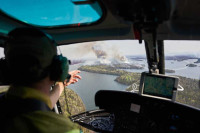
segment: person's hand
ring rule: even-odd
[[[81,72],[79,70],[75,70],[68,73],[71,75],[71,79],[70,77],[69,82],[67,82],[67,78],[64,82],[56,82],[54,87],[52,89],[50,93],[50,98],[52,103],[52,107],[54,107],[65,87],[66,86],[71,85],[69,84],[73,84],[77,82],[78,82],[79,79],[81,79],[81,76],[77,74]]]
[[[75,70],[68,73],[72,76],[71,77],[67,83],[67,80],[64,81],[65,86],[67,86],[71,84],[73,84],[77,82],[78,82],[79,79],[81,79],[81,76],[77,74],[81,72],[79,70]]]

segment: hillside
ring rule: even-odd
[[[200,108],[200,96],[199,81],[196,79],[192,79],[184,77],[179,76],[180,80],[179,84],[184,87],[184,91],[182,91],[178,92],[176,100],[178,102],[190,105],[195,107]]]
[[[71,115],[75,115],[79,113],[81,113],[85,111],[86,111],[86,110],[81,98],[80,98],[78,94],[77,94],[72,90],[68,88],[65,88],[65,91],[66,93],[63,92],[61,95],[61,97],[59,99],[63,113],[67,116]]]
[[[82,100],[77,93],[76,93],[72,90],[66,87],[65,90],[66,91],[62,93],[60,98],[59,99],[61,107],[63,114],[64,115],[68,117],[72,115],[75,115],[86,111],[85,106]],[[90,132],[89,130],[82,127],[81,128],[84,133],[88,133]]]

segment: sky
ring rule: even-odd
[[[92,58],[96,57],[92,49],[93,46],[96,45],[98,46],[97,49],[100,49],[107,52],[109,54],[115,54],[115,52],[119,53],[121,55],[145,55],[145,50],[144,43],[140,44],[135,40],[120,40],[122,41],[116,40],[112,40],[114,41],[103,41],[84,43],[79,43],[71,45],[60,46],[59,50],[63,55],[68,57],[72,59],[81,58]],[[165,41],[165,54],[168,55],[174,55],[181,54],[186,55],[191,54],[195,56],[200,57],[200,41]],[[3,48],[0,48],[0,57],[4,57]]]
[[[166,54],[190,54],[195,55],[199,57],[200,57],[200,41],[165,41],[165,50]]]
[[[112,54],[114,50],[116,52],[117,52],[121,55],[145,55],[145,50],[144,43],[140,44],[135,40],[120,40],[122,41],[116,40],[112,40],[114,41],[101,41],[90,43],[81,43],[73,45],[63,46],[60,47],[61,51],[63,55],[72,58],[82,58],[95,57],[95,55],[91,47],[95,45],[96,45],[99,47],[97,48],[107,52],[108,53]],[[164,41],[165,45],[165,54],[168,55],[186,55],[191,54],[195,56],[200,57],[200,41]]]

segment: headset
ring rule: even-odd
[[[61,54],[62,55],[59,55],[55,56],[52,62],[51,69],[52,67],[50,74],[50,79],[54,81],[60,81],[64,82],[67,78],[67,82],[71,77],[72,76],[68,73],[69,69],[70,60],[69,60]]]
[[[66,58],[68,57],[63,56],[62,53],[60,52],[61,54],[59,55],[57,55],[53,58],[51,66],[50,79],[54,81],[59,81],[64,82],[65,80],[70,81],[68,80],[72,77],[71,76],[68,72],[69,72],[69,66],[71,63],[71,61]],[[48,34],[43,32],[46,36],[48,38],[49,38],[54,45],[57,46],[57,44],[53,38]]]
[[[50,77],[50,80],[55,81],[59,81],[63,82],[67,79],[68,81],[71,77],[72,76],[68,73],[70,61],[65,57],[61,54],[60,55],[56,54],[53,58],[51,64],[47,67],[45,68],[41,68],[37,63],[37,59],[34,59],[30,57],[27,57],[28,62],[30,59],[31,61],[29,62],[35,61],[34,66],[27,66],[31,69],[27,71],[30,71],[31,77],[33,77],[32,81],[29,82],[38,81],[48,76]],[[15,79],[10,78],[12,75],[11,71],[9,69],[10,64],[8,64],[8,62],[6,58],[2,58],[1,60],[0,58],[0,83],[3,84],[9,84],[13,83]],[[33,32],[33,34],[30,34],[34,36],[34,32],[38,36],[39,33],[41,36],[41,37],[45,37],[49,39],[51,43],[51,45],[55,45],[56,50],[57,50],[56,45],[57,47],[57,44],[52,38],[50,35],[38,29],[34,28],[24,27],[26,28],[19,28],[15,29],[8,34],[9,38],[8,37],[8,41],[5,42],[5,47],[11,39],[13,41],[10,37],[10,33],[18,31],[18,32],[23,31],[21,32],[26,31]],[[23,58],[24,58],[26,59],[27,58],[23,56]],[[23,63],[21,62],[20,62],[18,63]],[[27,74],[26,76],[28,76]],[[28,83],[28,80],[27,81]]]

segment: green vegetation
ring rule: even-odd
[[[134,83],[138,83],[139,84],[141,74],[140,73],[136,73],[128,72],[129,73],[125,73],[116,78],[115,81],[116,81],[122,84],[129,85],[133,84]]]
[[[65,90],[61,95],[60,99],[59,99],[61,107],[63,114],[64,115],[68,117],[72,115],[75,115],[86,111],[84,104],[82,100],[79,96],[78,94],[77,94],[72,90],[68,88],[65,88]],[[89,133],[91,132],[87,129],[82,127],[81,128],[84,133]]]
[[[200,94],[199,81],[196,79],[192,79],[184,77],[179,76],[180,80],[179,83],[184,89],[184,91],[179,91],[177,95],[176,101],[182,103],[193,106],[199,108],[200,108]]]
[[[78,68],[79,70],[89,72],[95,73],[106,74],[113,75],[117,75],[119,76],[123,74],[128,73],[128,72],[123,70],[119,70],[114,67],[107,65],[85,65],[87,66],[82,66]]]
[[[79,113],[85,112],[86,110],[81,98],[72,90],[68,88],[65,88],[65,92],[62,93],[60,99],[59,99],[63,113],[65,113],[63,114],[67,116],[71,115],[75,115]]]

